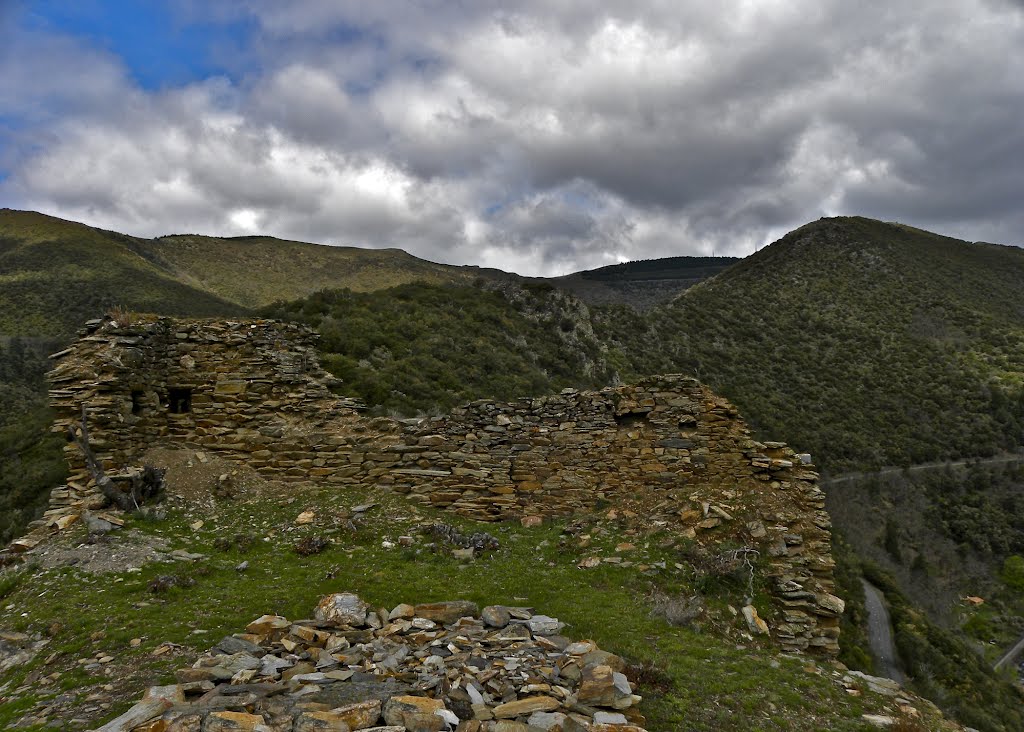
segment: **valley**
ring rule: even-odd
[[[935,702],[952,718],[982,730],[1014,730],[1023,722],[1021,696],[1006,673],[991,672],[997,655],[1024,633],[1024,596],[1015,569],[1023,554],[1020,449],[1024,443],[1024,251],[996,245],[964,242],[904,226],[854,217],[813,221],[745,260],[683,258],[630,263],[543,281],[475,267],[436,265],[395,250],[363,250],[248,237],[167,236],[146,241],[28,212],[0,212],[0,501],[5,502],[5,539],[38,516],[52,487],[66,475],[59,436],[45,437],[51,420],[41,376],[50,364],[45,355],[68,344],[81,324],[104,313],[275,319],[312,326],[323,366],[341,382],[337,393],[364,401],[371,417],[437,417],[473,399],[502,400],[633,383],[652,373],[691,374],[737,405],[759,440],[786,440],[824,472],[822,481],[837,538],[837,594],[847,600],[840,659],[850,668],[882,673],[872,666],[864,610],[864,580],[879,589],[888,603],[908,688]],[[597,597],[568,577],[583,557],[562,558],[569,523],[502,529],[521,538],[486,563],[422,557],[388,580],[397,584],[384,594],[357,579],[357,566],[377,566],[378,573],[396,570],[371,540],[373,532],[341,541],[332,561],[343,569],[351,588],[383,605],[403,598],[402,587],[419,571],[427,571],[419,587],[426,593],[443,575],[479,603],[512,602],[522,595],[589,632],[604,647],[632,648],[637,657],[659,665],[653,714],[665,730],[686,709],[694,729],[733,729],[711,711],[696,713],[692,695],[737,704],[735,695],[749,694],[764,729],[816,729],[827,707],[838,704],[826,682],[830,670],[804,677],[783,664],[778,683],[817,689],[808,703],[752,692],[755,682],[729,664],[737,641],[769,663],[770,651],[742,637],[745,625],[732,615],[742,594],[729,577],[703,585],[693,573],[643,578],[644,608],[699,588],[708,604],[708,621],[676,630],[635,616],[617,636],[621,610],[608,607],[603,620],[556,598],[567,584],[590,603]],[[228,530],[233,503],[172,507],[170,524],[134,520],[132,531],[159,532],[177,547],[215,557],[208,546]],[[695,688],[667,648],[700,645],[738,676],[737,685],[714,690]],[[521,581],[545,590],[489,589],[488,573],[513,573],[540,555],[552,571],[551,584],[534,571]],[[238,602],[213,625],[196,616],[187,625],[208,632],[233,632],[264,611]],[[202,583],[211,597],[236,584],[230,550]],[[38,581],[55,593],[61,581],[85,592],[96,580],[48,568]],[[637,563],[697,566],[679,547],[657,549]],[[134,590],[111,598],[120,613],[146,599],[144,585],[126,575],[119,583]],[[251,516],[276,513],[274,491],[245,499]],[[210,645],[165,626],[159,642],[185,644],[193,652]],[[285,516],[267,530],[271,546],[298,535]],[[24,574],[3,592],[5,603],[29,603]],[[155,605],[182,613],[189,594],[174,588]],[[26,631],[62,621],[33,603]],[[257,548],[269,577],[297,571]],[[316,604],[310,589],[289,607],[294,618]],[[629,580],[612,572],[598,584],[615,595]],[[193,538],[187,524],[200,520],[225,527]],[[622,527],[605,526],[601,536],[616,545]],[[850,730],[863,713],[857,702],[849,709]],[[308,505],[336,500],[313,490]],[[171,669],[156,663],[154,681]]]

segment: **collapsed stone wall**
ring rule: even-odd
[[[785,649],[836,654],[841,600],[834,596],[829,521],[815,471],[783,443],[756,443],[733,406],[690,377],[676,375],[653,376],[635,384],[591,392],[571,391],[504,404],[488,400],[474,402],[443,417],[414,422],[360,417],[357,402],[331,395],[332,380],[317,364],[313,332],[300,326],[270,321],[185,321],[162,318],[126,325],[95,321],[79,341],[57,357],[51,400],[57,414],[54,430],[65,431],[85,415],[96,457],[111,471],[137,462],[148,448],[169,443],[196,446],[249,465],[270,479],[305,480],[389,490],[475,519],[490,521],[526,516],[555,517],[619,505],[643,525],[671,528],[701,545],[715,548],[756,547],[768,560],[771,590],[780,608],[770,632]],[[74,474],[67,487],[55,493],[51,516],[94,500],[78,449],[70,444],[66,452]]]

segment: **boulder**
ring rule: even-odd
[[[354,627],[361,627],[365,625],[366,616],[369,606],[353,593],[344,592],[331,594],[322,598],[317,607],[315,613],[316,620],[328,625],[339,626],[346,625]]]

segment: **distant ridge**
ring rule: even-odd
[[[618,303],[626,303],[643,310],[668,301],[692,286],[718,274],[740,260],[732,257],[671,257],[661,259],[639,260],[578,272],[554,279],[553,283],[558,287],[574,294],[589,303],[598,305]]]
[[[624,303],[645,306],[666,300],[689,285],[719,271],[720,265],[705,258],[672,258],[664,272],[647,262],[641,272],[634,263],[556,279],[528,278],[494,269],[440,264],[424,260],[399,249],[332,246],[259,236],[224,237],[184,234],[147,239],[109,231],[31,211],[0,210],[0,334],[67,336],[84,321],[117,306],[160,314],[191,316],[238,315],[277,301],[295,300],[323,289],[347,288],[356,292],[370,292],[413,282],[436,284],[469,284],[478,279],[503,282],[542,281],[569,290],[590,303]],[[721,268],[733,260],[722,259]]]

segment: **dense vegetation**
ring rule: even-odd
[[[714,278],[685,292],[669,305],[642,315],[622,308],[599,311],[595,328],[608,344],[625,355],[625,379],[641,373],[675,371],[691,373],[734,400],[762,435],[779,437],[815,455],[816,462],[833,471],[991,454],[1024,443],[1024,250],[967,243],[897,225],[856,218],[826,220],[807,225]]]
[[[625,304],[640,311],[667,302],[690,287],[723,271],[740,260],[729,257],[672,257],[659,259],[634,261],[571,274],[552,281],[561,289],[574,294],[585,302],[592,305]]]
[[[62,483],[67,474],[61,449],[63,439],[49,434],[52,417],[46,403],[43,376],[47,362],[46,354],[55,349],[55,339],[0,338],[0,543],[5,543],[18,535],[26,524],[41,513],[50,489]]]
[[[889,604],[897,650],[911,680],[910,687],[921,695],[933,700],[949,714],[968,726],[983,730],[1024,730],[1024,705],[1021,691],[1008,677],[993,673],[987,660],[964,638],[933,622],[908,600],[892,577],[871,563],[865,563],[862,569],[866,578],[882,590]]]
[[[868,560],[895,579],[907,600],[928,611],[929,617],[948,628],[961,628],[977,641],[985,643],[992,661],[1024,633],[1024,588],[1017,587],[1017,570],[1024,562],[1024,461],[949,466],[892,473],[827,486],[830,514],[841,525],[860,559]],[[984,598],[982,605],[973,605],[963,600],[967,596]]]
[[[597,386],[606,384],[613,376],[603,359],[602,352],[578,303],[549,286],[509,287],[500,292],[469,286],[442,286],[417,283],[373,293],[355,293],[348,290],[324,291],[298,302],[274,305],[263,312],[270,317],[299,320],[319,329],[323,365],[345,382],[344,391],[378,408],[402,412],[436,412],[484,396],[507,400],[550,392],[571,386]]]

